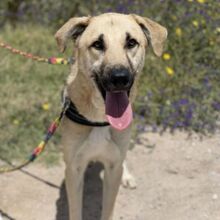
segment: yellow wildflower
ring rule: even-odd
[[[171,17],[175,22],[177,19],[178,18],[174,15],[172,15]]]
[[[45,103],[43,104],[42,105],[42,109],[46,111],[50,109],[50,104],[49,103]]]
[[[171,56],[169,53],[164,53],[163,55],[163,59],[166,60],[170,60]]]
[[[198,21],[194,20],[193,20],[192,24],[196,27],[200,26],[199,25]]]
[[[175,32],[178,37],[181,37],[182,35],[182,29],[180,28],[176,28]]]
[[[20,123],[21,122],[17,119],[14,119],[13,122],[14,125],[19,125]]]
[[[216,29],[216,33],[220,33],[220,27],[217,27]]]
[[[167,74],[171,76],[174,75],[174,70],[170,67],[167,66],[165,69]]]
[[[197,0],[198,3],[203,4],[207,1],[205,0]]]

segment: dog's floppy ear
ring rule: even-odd
[[[74,40],[76,40],[83,32],[85,30],[89,23],[90,17],[75,17],[70,19],[56,32],[55,37],[57,41],[58,46],[61,52],[64,52],[66,47],[67,40],[70,38],[71,38]]]
[[[154,52],[157,56],[161,56],[162,55],[164,42],[166,40],[167,36],[167,29],[159,24],[145,17],[137,16],[139,15],[132,14],[133,17],[136,21],[141,27],[147,39],[150,43],[152,46]]]

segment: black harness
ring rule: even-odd
[[[68,100],[68,106],[65,112],[65,116],[69,119],[74,122],[82,125],[98,127],[109,126],[109,123],[107,122],[96,122],[90,121],[78,112],[77,108],[76,107],[72,101]],[[66,101],[65,102],[66,104]]]

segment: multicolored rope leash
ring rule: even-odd
[[[46,58],[34,55],[30,53],[25,52],[12,47],[11,46],[0,41],[0,47],[4,48],[10,51],[11,53],[20,55],[26,58],[31,59],[35,61],[42,62],[50,64],[54,64],[59,65],[61,64],[66,65],[74,63],[74,59],[72,58],[64,59],[66,58],[60,58],[54,57]]]
[[[4,167],[0,168],[0,174],[6,173],[21,169],[22,168],[26,166],[32,162],[42,153],[46,146],[49,141],[54,134],[56,130],[59,126],[62,119],[66,111],[69,106],[69,102],[70,103],[68,99],[67,98],[63,106],[62,110],[60,114],[50,125],[44,138],[39,144],[32,152],[28,158],[27,160],[26,160],[21,164],[17,166],[8,167]]]
[[[17,166],[7,167],[0,167],[0,174],[6,173],[21,169],[22,168],[26,166],[32,162],[42,153],[46,146],[49,141],[59,126],[62,119],[70,103],[68,99],[66,99],[61,112],[59,116],[53,121],[49,127],[45,136],[45,137],[33,151],[27,160],[26,160],[21,164]],[[2,42],[0,42],[0,47],[4,48],[8,50],[14,54],[17,54],[33,60],[35,61],[48,63],[49,64],[65,64],[63,65],[71,64],[74,62],[73,58],[68,58],[70,59],[52,57],[48,58],[45,58],[28,53],[14,48],[9,45]]]

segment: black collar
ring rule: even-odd
[[[109,126],[109,123],[107,122],[94,122],[90,121],[78,112],[78,111],[76,107],[73,102],[70,101],[69,104],[68,108],[67,108],[65,113],[66,117],[72,121],[82,125],[98,127]]]

